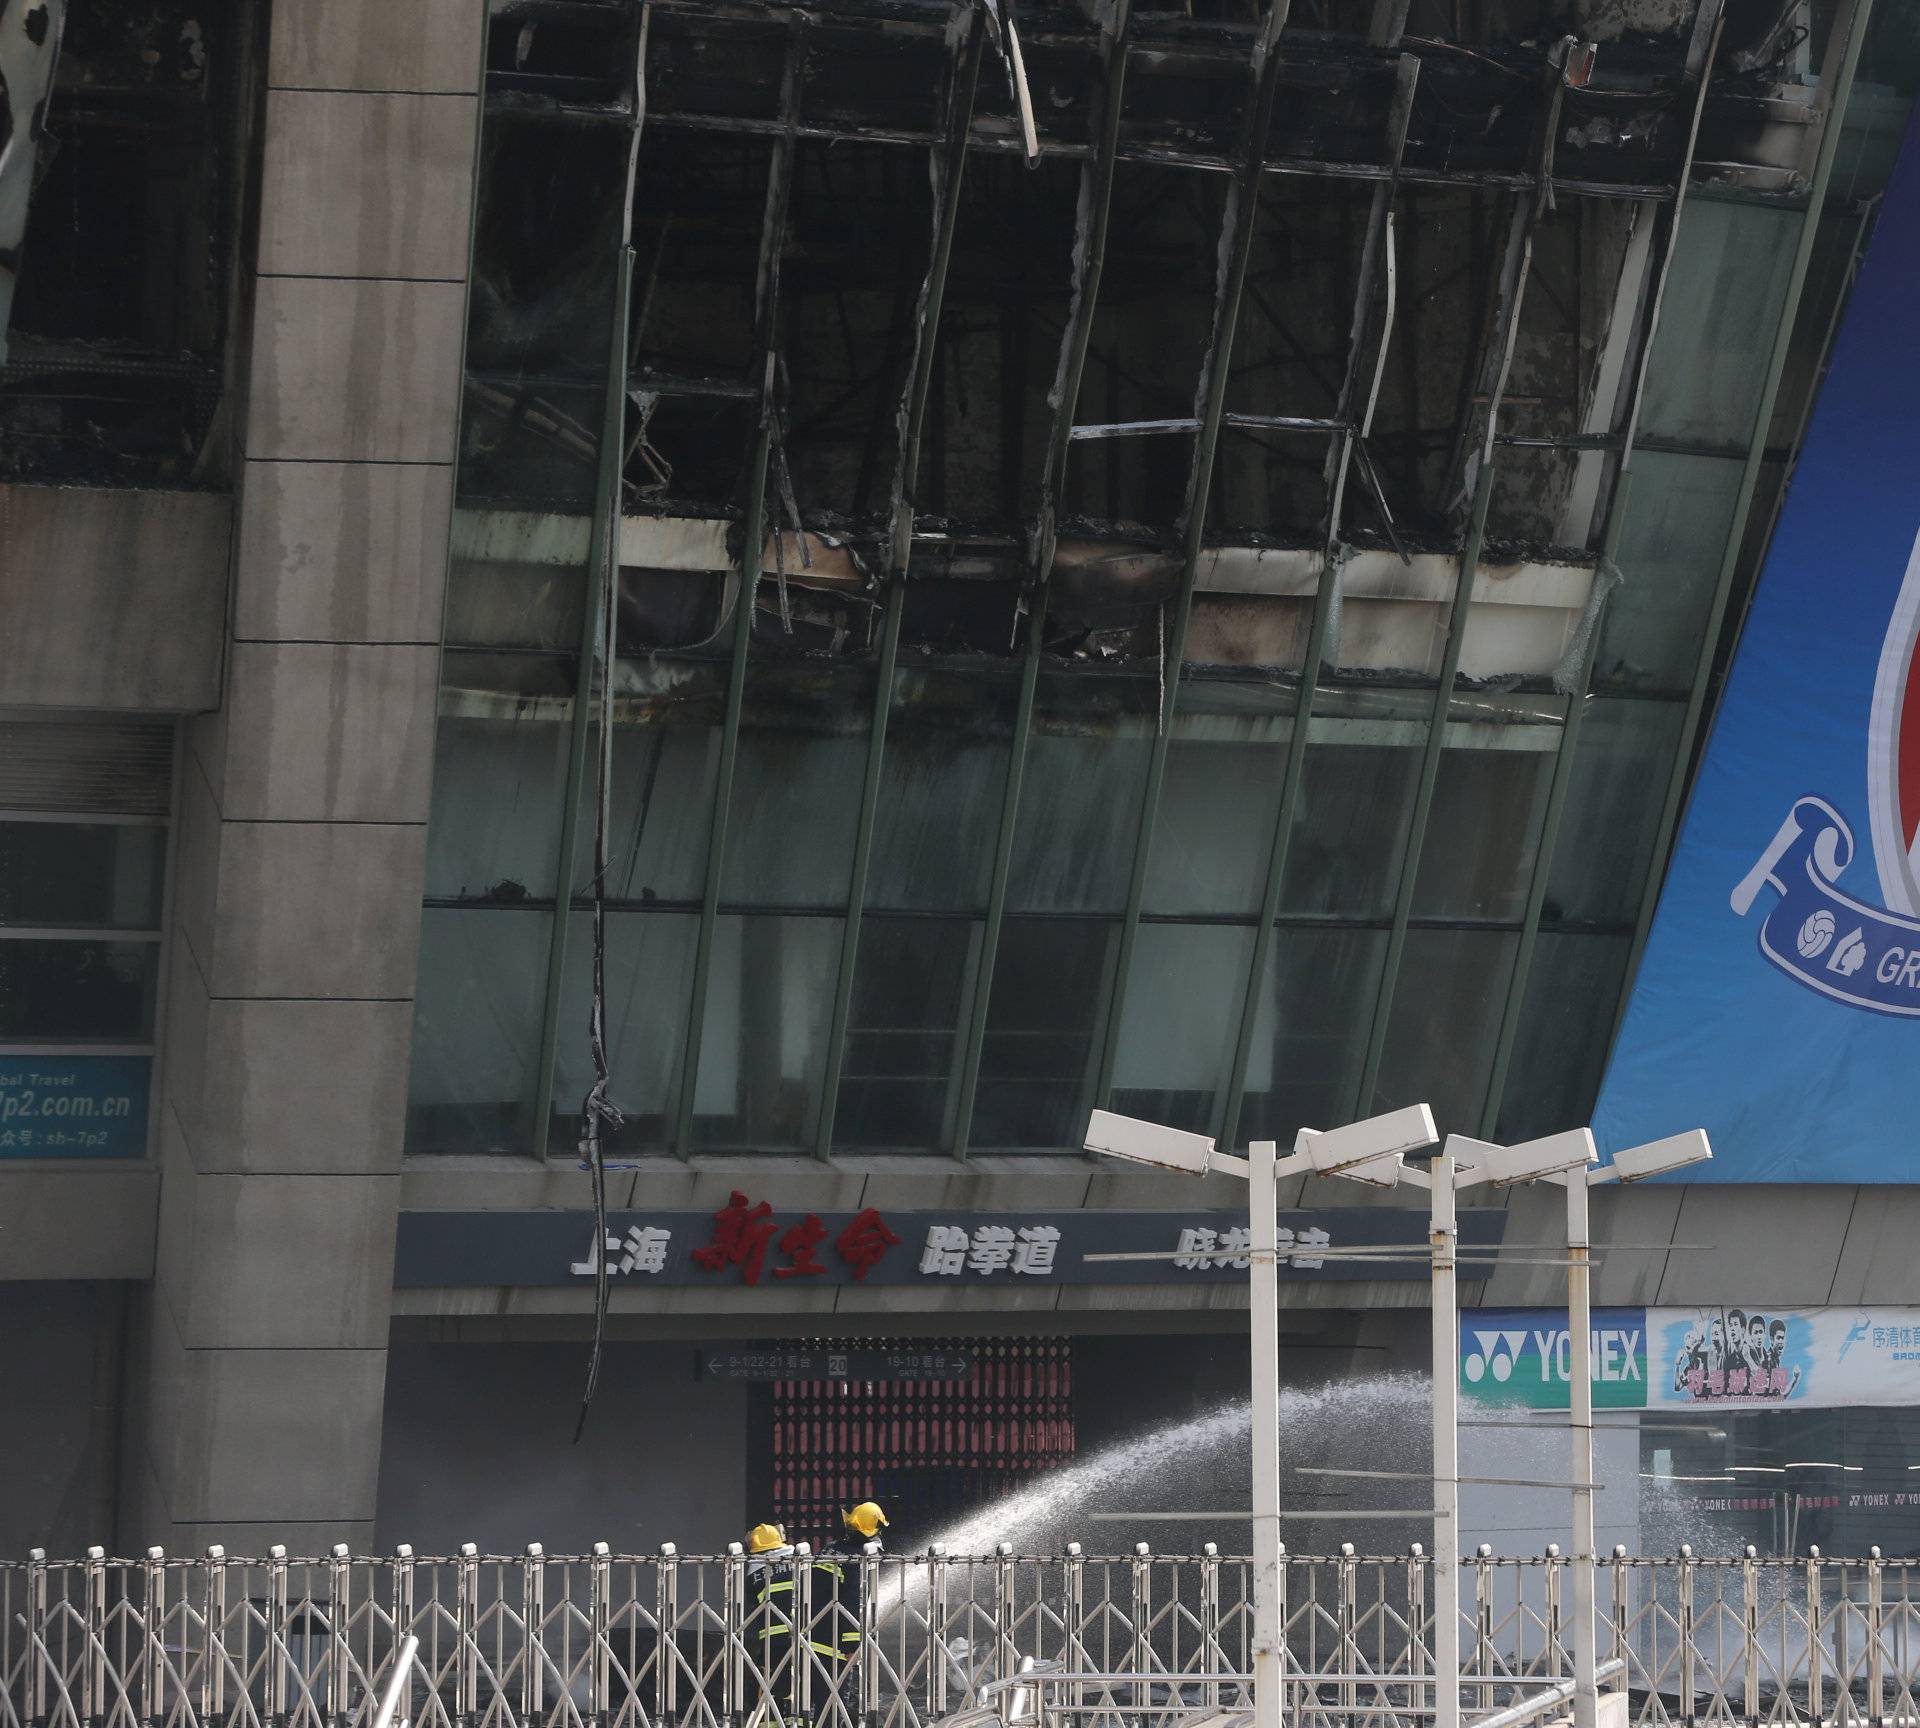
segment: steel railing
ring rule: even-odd
[[[299,1557],[165,1556],[0,1563],[0,1728],[367,1728],[405,1639],[418,1643],[401,1718],[420,1728],[736,1728],[801,1719],[820,1728],[919,1728],[980,1702],[1036,1664],[1073,1673],[1156,1677],[1162,1711],[1238,1707],[1251,1654],[1251,1567],[1243,1557],[1155,1555],[866,1556],[856,1616],[803,1568],[787,1616],[757,1606],[743,1555],[481,1554],[470,1547],[455,1556]],[[1778,1724],[1798,1728],[1920,1728],[1920,1560],[1702,1558],[1686,1551],[1668,1560],[1615,1555],[1599,1562],[1599,1657],[1622,1663],[1634,1722],[1647,1728]],[[1290,1703],[1296,1716],[1366,1728],[1391,1715],[1409,1720],[1432,1673],[1429,1562],[1423,1554],[1374,1558],[1345,1550],[1328,1557],[1287,1556],[1282,1570]],[[1468,1710],[1485,1719],[1571,1673],[1568,1560],[1552,1550],[1536,1559],[1471,1555],[1463,1564],[1461,1644]]]

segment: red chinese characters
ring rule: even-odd
[[[899,1245],[902,1239],[887,1226],[878,1210],[868,1207],[856,1215],[835,1240],[835,1251],[852,1271],[856,1281],[864,1281],[869,1271],[880,1262],[891,1247]]]
[[[731,1191],[728,1205],[716,1213],[713,1239],[707,1246],[692,1251],[691,1259],[706,1271],[717,1272],[729,1265],[740,1266],[745,1284],[758,1285],[767,1249],[778,1227],[771,1221],[772,1208],[766,1201],[752,1206],[744,1193]]]
[[[829,1269],[816,1258],[818,1246],[827,1238],[827,1228],[816,1215],[809,1213],[798,1223],[792,1226],[779,1238],[780,1252],[788,1258],[789,1264],[775,1269],[775,1279],[824,1275]]]
[[[693,1262],[706,1271],[719,1273],[731,1266],[740,1268],[743,1283],[758,1286],[765,1268],[768,1248],[775,1245],[786,1263],[773,1267],[775,1280],[824,1276],[832,1269],[819,1258],[819,1251],[831,1234],[830,1228],[817,1214],[809,1213],[782,1231],[768,1202],[752,1203],[744,1193],[732,1191],[727,1206],[715,1213],[712,1241],[691,1253]],[[868,1208],[856,1214],[833,1238],[834,1251],[856,1281],[862,1281],[903,1238],[890,1229],[878,1209]]]

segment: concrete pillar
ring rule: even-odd
[[[188,1549],[215,1539],[245,1553],[274,1538],[306,1553],[373,1537],[394,1238],[436,707],[438,648],[457,421],[485,0],[272,0],[258,221],[244,413],[223,709],[192,724],[184,771],[163,1083],[160,1219],[155,1278],[137,1324],[119,1543]]]

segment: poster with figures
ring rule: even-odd
[[[1784,1308],[1732,1303],[1712,1306],[1595,1310],[1590,1343],[1594,1402],[1600,1408],[1800,1409],[1920,1404],[1920,1308]],[[1567,1409],[1570,1348],[1565,1310],[1468,1309],[1460,1319],[1460,1382],[1462,1396],[1477,1403],[1529,1409]]]

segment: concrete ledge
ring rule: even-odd
[[[0,485],[0,638],[10,649],[0,660],[0,704],[192,714],[219,705],[232,505],[226,494],[97,488]]]
[[[0,1281],[89,1279],[142,1281],[153,1275],[159,1172],[144,1163],[21,1162],[0,1164]]]

